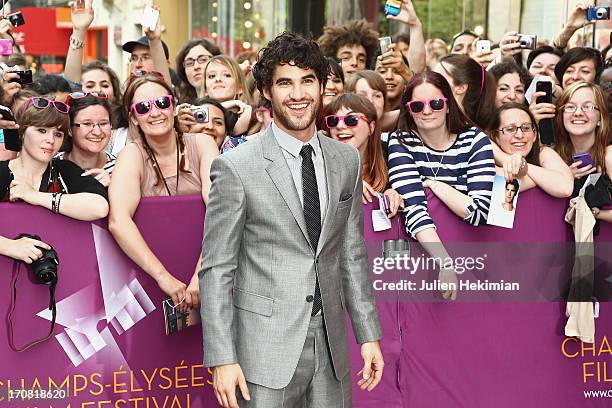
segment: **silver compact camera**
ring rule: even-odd
[[[536,49],[537,45],[537,36],[535,35],[523,34],[518,34],[519,39],[518,41],[520,45],[519,49]]]
[[[200,106],[192,105],[191,104],[190,109],[197,123],[208,123],[209,121],[209,110],[207,106]]]

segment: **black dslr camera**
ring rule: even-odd
[[[58,276],[57,271],[57,267],[59,263],[57,252],[52,248],[48,250],[40,247],[38,247],[42,252],[42,256],[37,260],[32,262],[31,267],[33,273],[34,273],[37,283],[48,285],[57,282]],[[36,240],[41,241],[40,237],[36,235],[25,234],[21,234],[20,237],[25,237]]]

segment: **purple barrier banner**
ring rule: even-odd
[[[20,354],[9,349],[6,320],[0,326],[0,407],[30,408],[123,407],[157,408],[214,407],[218,405],[212,391],[210,372],[201,365],[203,355],[201,325],[166,337],[162,306],[163,294],[153,280],[126,257],[108,232],[105,222],[77,222],[25,204],[0,204],[0,235],[13,238],[22,233],[36,234],[56,248],[60,261],[56,296],[58,315],[53,338]],[[612,391],[606,397],[584,392],[612,390],[612,349],[607,338],[612,339],[612,307],[607,303],[601,304],[600,316],[596,321],[596,341],[594,346],[563,336],[565,303],[559,302],[405,302],[376,293],[383,327],[384,378],[379,387],[369,394],[353,387],[354,407],[609,407]],[[521,194],[513,231],[489,226],[475,228],[463,223],[440,202],[429,196],[429,208],[443,241],[451,243],[565,243],[574,239],[569,226],[563,220],[566,202],[554,200],[535,189]],[[167,269],[184,282],[190,281],[201,248],[204,208],[199,197],[145,198],[134,218],[145,240]],[[47,333],[50,322],[48,287],[32,284],[31,273],[22,266],[17,284],[16,308],[13,319],[15,345],[20,346]],[[373,205],[364,206],[366,241],[371,262],[381,255],[383,241],[406,237],[396,219],[390,230],[374,233],[370,215]],[[10,305],[13,260],[0,256],[0,286],[6,295],[0,297],[0,308],[6,316]],[[350,343],[354,375],[362,368],[359,350],[351,334]],[[612,228],[603,224],[597,241],[612,242]],[[418,254],[419,246],[411,241],[411,253]]]

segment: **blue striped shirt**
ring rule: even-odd
[[[475,126],[459,134],[451,147],[444,151],[438,151],[426,146],[414,132],[400,134],[403,145],[398,142],[398,134],[392,133],[389,139],[389,180],[392,186],[404,199],[405,207],[404,211],[406,229],[414,238],[417,233],[428,228],[436,228],[427,210],[427,202],[422,180],[430,178],[446,183],[469,197],[471,201],[467,208],[468,214],[464,221],[472,225],[486,224],[495,172],[495,165],[492,147],[488,136]]]

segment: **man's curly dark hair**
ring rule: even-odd
[[[324,87],[327,79],[328,71],[328,64],[325,58],[321,52],[317,43],[310,38],[306,38],[297,33],[286,31],[277,36],[274,40],[270,41],[267,46],[260,51],[258,61],[253,68],[253,73],[258,88],[263,96],[265,88],[271,89],[274,71],[278,65],[289,64],[294,65],[302,69],[313,69],[322,87]]]
[[[379,42],[378,40],[379,34],[367,20],[364,19],[360,20],[352,20],[348,21],[341,26],[325,26],[323,33],[318,40],[319,45],[324,55],[336,58],[338,49],[343,46],[357,44],[362,45],[366,51],[368,64],[378,52],[379,48]]]

